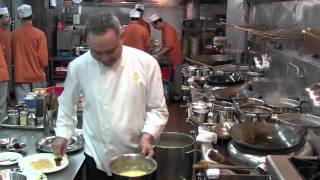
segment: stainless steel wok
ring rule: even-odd
[[[198,56],[192,59],[194,59],[198,61],[208,65],[215,66],[219,65],[228,64],[232,62],[235,58],[236,57],[232,54],[227,54],[223,55],[208,55]]]
[[[253,150],[272,151],[277,151],[289,149],[297,146],[304,140],[304,136],[300,131],[300,129],[296,129],[283,126],[284,125],[275,124],[260,122],[252,122],[250,123],[242,123],[236,124],[232,126],[229,132],[231,137],[237,144],[246,148],[249,148]]]
[[[265,97],[267,98],[263,98],[265,105],[271,108],[274,114],[275,113],[279,114],[282,113],[295,113],[300,111],[300,103],[299,101],[288,98],[274,97]]]
[[[225,88],[223,89],[217,89],[212,91],[212,94],[215,96],[216,100],[225,101],[233,102],[232,101],[233,99],[243,97],[249,97],[258,98],[262,96],[259,93],[252,91],[240,88]]]
[[[285,113],[283,114],[279,114],[277,117],[280,123],[286,125],[296,126],[308,128],[320,128],[320,117],[309,114],[293,113]]]

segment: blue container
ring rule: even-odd
[[[36,103],[37,105],[35,97],[34,99],[24,99],[25,104],[30,108],[36,108]]]

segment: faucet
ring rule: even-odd
[[[305,70],[303,69],[302,73],[299,66],[294,64],[291,62],[288,64],[292,66],[296,69],[296,77],[299,78],[303,78],[305,73]],[[287,74],[288,72],[288,67],[287,69]]]

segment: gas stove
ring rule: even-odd
[[[286,180],[288,179],[293,180],[320,180],[320,156],[297,156],[277,155],[271,155],[267,156],[267,173],[272,176],[273,179]]]

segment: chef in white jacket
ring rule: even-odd
[[[112,179],[109,163],[112,157],[127,153],[139,153],[150,156],[154,156],[154,152],[151,142],[159,137],[167,122],[168,118],[168,113],[164,96],[163,91],[160,67],[155,59],[150,55],[142,51],[122,45],[121,38],[120,23],[114,15],[104,12],[98,12],[90,16],[87,23],[87,34],[90,51],[75,59],[69,65],[63,93],[59,98],[59,106],[58,115],[55,132],[57,137],[53,144],[53,150],[56,155],[62,155],[66,153],[67,142],[72,135],[77,124],[76,113],[75,106],[81,94],[83,97],[83,133],[85,140],[85,148],[87,179]]]

